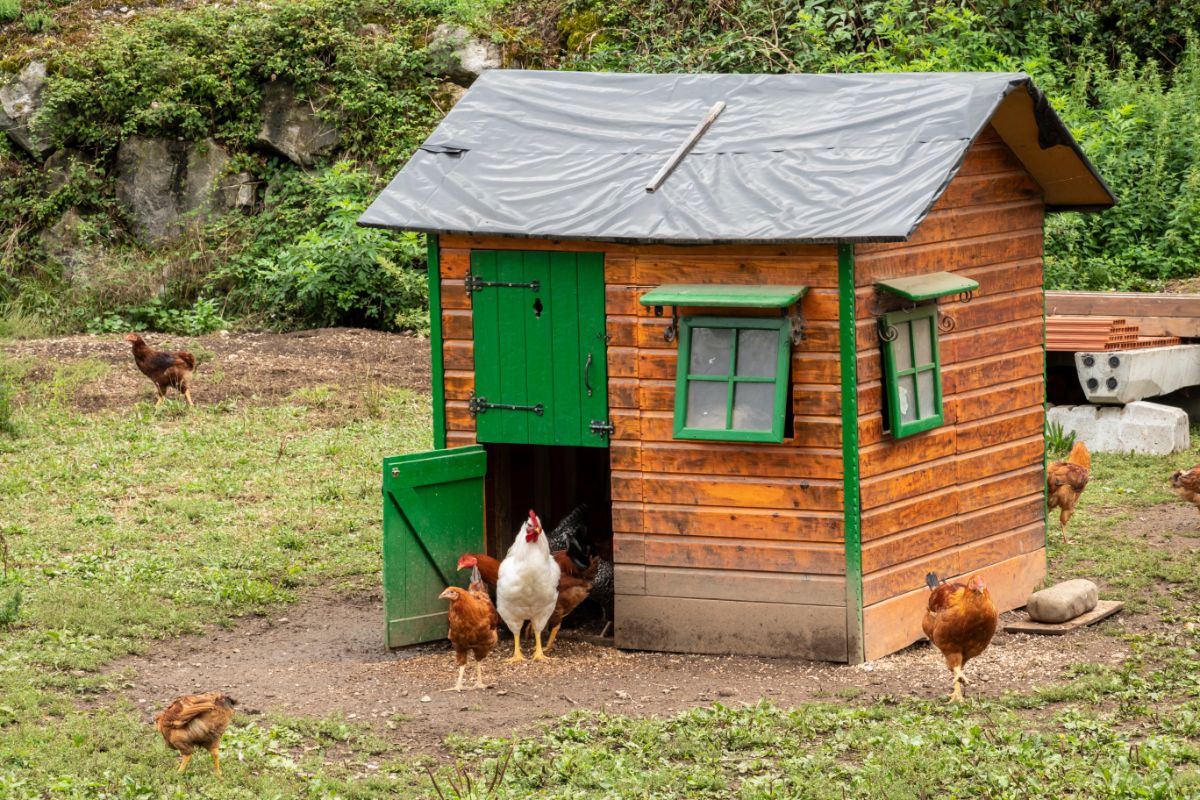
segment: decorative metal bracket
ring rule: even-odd
[[[497,403],[490,402],[485,398],[471,394],[468,403],[468,410],[473,417],[493,409],[531,412],[538,416],[544,416],[544,405],[540,403],[533,405],[521,405]]]
[[[671,343],[676,339],[678,331],[678,316],[677,307],[672,304],[671,322],[664,331],[664,339],[667,343]],[[663,314],[663,306],[654,306],[654,312],[656,317],[661,317]]]
[[[504,288],[523,288],[530,289],[536,292],[540,290],[540,281],[523,282],[513,282],[487,281],[474,274],[468,273],[465,280],[465,291],[469,297],[487,287]]]
[[[794,304],[790,309],[790,313],[784,312],[790,324],[790,339],[793,346],[800,345],[804,337],[804,327],[805,323],[804,318],[800,310],[799,304]]]

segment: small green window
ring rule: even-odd
[[[930,304],[910,310],[890,313],[883,316],[885,336],[889,338],[883,342],[884,374],[891,431],[897,439],[936,427],[943,423],[942,393],[937,335],[937,305]]]
[[[674,434],[676,438],[768,442],[782,442],[784,435],[786,414],[790,411],[788,392],[790,348],[789,328],[787,319],[702,317],[685,317],[681,322],[677,375]]]

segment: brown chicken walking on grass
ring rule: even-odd
[[[948,667],[954,675],[953,690],[949,700],[955,702],[963,702],[962,686],[968,682],[962,670],[967,661],[979,655],[988,647],[997,627],[999,615],[981,575],[974,575],[966,585],[959,583],[940,583],[935,573],[928,573],[925,580],[931,591],[921,629],[942,654]]]
[[[1183,499],[1200,509],[1200,466],[1195,466],[1190,469],[1176,471],[1170,477],[1169,481],[1171,489]]]
[[[1072,544],[1066,533],[1066,528],[1081,494],[1089,481],[1090,454],[1083,441],[1075,443],[1065,461],[1056,461],[1050,464],[1047,473],[1048,509],[1059,508],[1062,538],[1065,544]]]
[[[140,371],[154,382],[158,394],[156,407],[162,403],[168,388],[173,388],[184,396],[189,405],[194,405],[190,393],[190,383],[196,364],[195,358],[191,353],[183,351],[171,352],[156,350],[148,346],[139,334],[131,333],[126,336],[126,340],[132,344],[132,351],[135,362]]]
[[[500,618],[493,604],[479,570],[474,567],[469,589],[465,590],[460,587],[448,587],[438,597],[451,601],[448,617],[449,627],[448,637],[453,647],[458,667],[458,676],[454,691],[462,691],[464,675],[469,653],[474,655],[476,666],[476,679],[474,687],[478,689],[487,688],[482,677],[481,664],[497,643]]]
[[[169,747],[181,753],[182,758],[177,771],[184,772],[191,759],[193,751],[198,748],[206,749],[211,753],[215,774],[221,775],[218,749],[221,738],[234,716],[235,700],[222,692],[210,692],[201,694],[185,695],[176,698],[162,711],[154,717],[155,727],[161,734]]]

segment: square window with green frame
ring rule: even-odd
[[[943,412],[936,304],[928,304],[911,309],[884,314],[882,321],[882,330],[887,338],[883,341],[884,383],[887,399],[890,428],[894,437],[900,438],[943,425]]]
[[[790,332],[788,320],[781,318],[684,317],[680,326],[674,423],[674,438],[782,443],[791,406],[789,400]]]

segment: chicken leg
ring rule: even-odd
[[[486,686],[482,678],[481,662],[476,659],[476,680],[474,688],[479,689],[484,689]]]
[[[210,751],[214,767],[215,775],[221,776],[221,772],[219,754],[219,742],[215,742],[210,746]]]
[[[457,682],[453,689],[455,692],[462,692],[464,674],[466,667],[465,663],[459,666]]]
[[[561,626],[561,622],[551,629],[545,649],[547,653],[551,651],[554,645],[557,634]]]
[[[519,630],[515,636],[514,634],[514,655],[507,660],[509,663],[525,660],[521,652],[520,641],[520,633]],[[538,652],[540,652],[540,642],[539,640]]]
[[[965,698],[962,691],[962,686],[968,683],[962,670],[961,666],[955,666],[953,672],[954,676],[953,689],[952,693],[949,699],[950,702],[963,702]]]
[[[181,773],[185,771],[192,757],[193,756],[189,753],[182,755],[181,761],[178,767],[177,772]]]
[[[536,661],[539,660],[548,660],[543,651],[541,640],[541,633],[540,629],[535,628],[534,634],[535,636],[535,650],[532,659]]]

